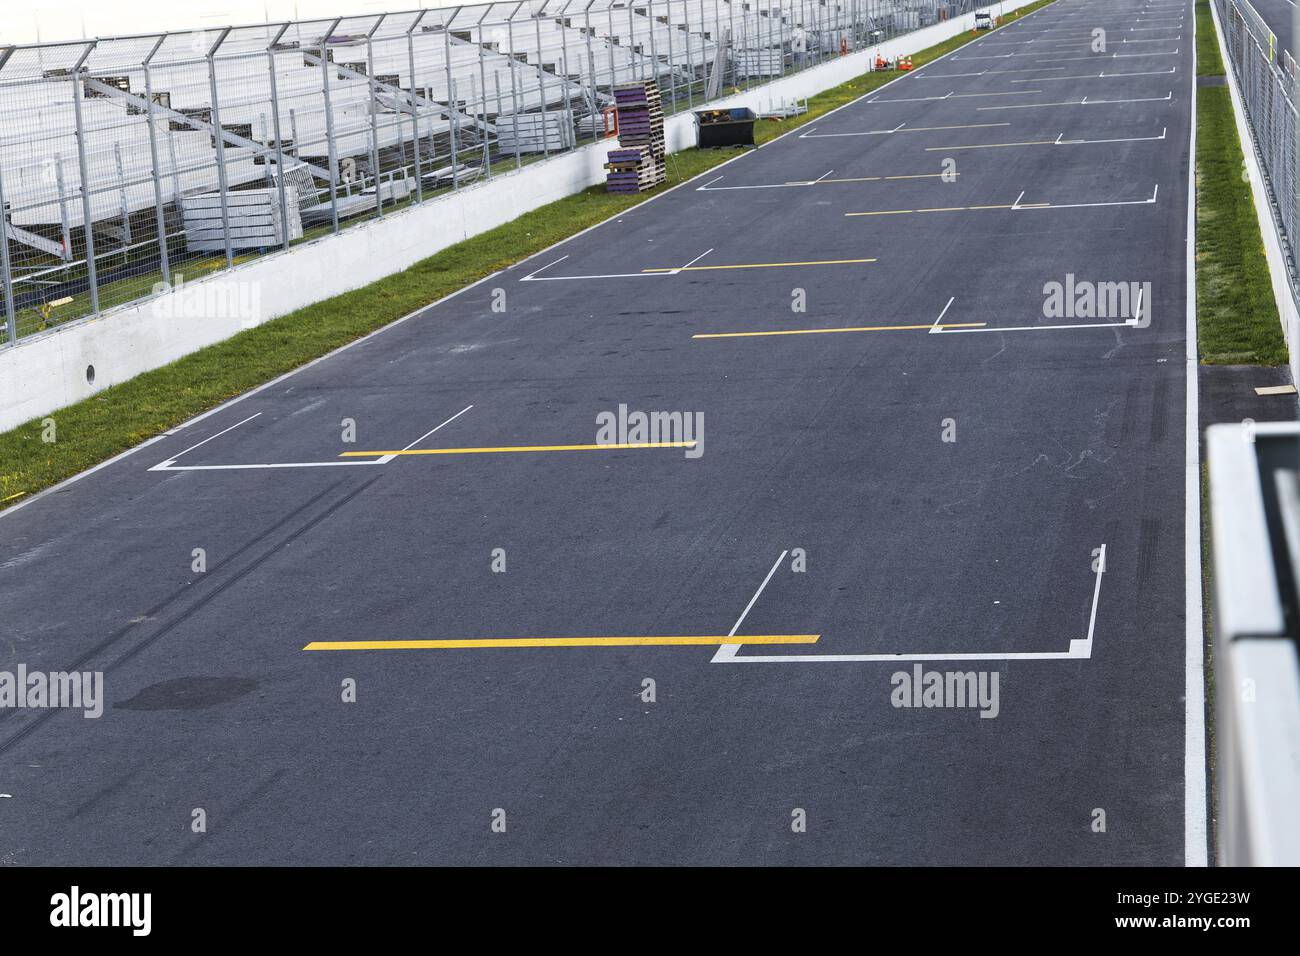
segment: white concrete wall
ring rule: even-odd
[[[0,432],[44,415],[269,320],[397,273],[449,246],[604,180],[603,162],[611,143],[605,140],[517,170],[511,170],[441,198],[280,253],[267,256],[139,302],[49,332],[20,339],[16,345],[0,349]],[[746,106],[762,111],[780,103],[811,96],[863,74],[877,54],[889,58],[916,52],[973,28],[973,15],[968,14],[915,32],[709,104],[717,107]],[[668,118],[664,135],[670,152],[695,146],[695,121],[689,112]],[[994,6],[997,14],[1017,9],[1031,0],[1010,0]],[[93,365],[93,384],[86,376]]]
[[[1300,336],[1300,318],[1290,284],[1287,262],[1274,218],[1265,177],[1255,149],[1239,88],[1232,67],[1216,5],[1211,2],[1210,7],[1214,18],[1221,57],[1224,64],[1238,135],[1241,143],[1270,273],[1272,288],[1289,353],[1292,382],[1300,382],[1300,350],[1296,347]]]

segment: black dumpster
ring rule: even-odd
[[[753,110],[743,107],[738,108],[695,111],[698,133],[698,147],[703,148],[715,148],[738,145],[754,145],[754,123],[757,117]]]

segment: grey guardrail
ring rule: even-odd
[[[1214,641],[1219,863],[1226,865],[1300,865],[1300,655],[1297,650],[1300,603],[1296,596],[1300,572],[1300,423],[1247,423],[1211,426],[1206,432],[1214,585]]]

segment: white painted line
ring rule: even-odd
[[[1035,67],[1035,68],[1004,70],[986,70],[975,73],[945,74],[937,74],[930,76],[923,75],[918,78],[924,79],[944,79],[968,77],[975,77],[987,75],[999,75],[1032,72],[1038,73],[1054,70],[1064,70],[1066,67]]]
[[[934,147],[926,147],[925,151],[949,151],[1050,145],[1055,146],[1063,146],[1109,144],[1128,142],[1161,141],[1166,139],[1167,127],[1157,136],[1114,138],[1087,140],[1089,139],[1079,139],[1063,140],[1064,133],[1059,134],[1054,142],[1040,141],[1025,141],[1004,143],[953,145]]]
[[[1099,59],[1138,58],[1178,55],[1180,51],[1176,49],[1172,51],[1160,51],[1143,53],[1123,54],[1117,52],[1105,57],[1094,56],[1068,57],[1057,57],[1050,60],[1043,60],[1038,62],[1044,62],[1095,61]]]
[[[402,449],[404,451],[410,450],[419,444],[424,440],[464,414],[475,407],[471,404],[427,432],[419,438],[409,444]],[[387,461],[395,457],[390,455],[379,460],[383,461]]]
[[[675,275],[676,271],[671,270],[663,272],[646,272],[615,274],[602,274],[567,276],[526,276],[519,279],[520,282],[565,281],[597,279],[625,278],[636,277],[642,278],[647,277],[667,277]]]
[[[1184,765],[1185,866],[1208,866],[1206,731],[1205,723],[1204,620],[1202,581],[1198,368],[1195,255],[1195,175],[1188,173],[1185,267],[1186,275],[1185,367],[1186,395],[1184,494],[1185,498],[1185,634],[1184,667],[1185,734]],[[1191,115],[1196,118],[1196,49],[1192,42]],[[1194,169],[1196,154],[1196,122],[1189,123],[1189,156]],[[1228,63],[1220,23],[1219,48]],[[1211,14],[1217,24],[1217,12],[1211,3]]]
[[[929,331],[929,333],[933,333],[941,331],[939,327],[942,320],[955,300],[955,296],[950,298],[936,319]]]
[[[336,461],[314,462],[199,465],[174,465],[167,463],[152,467],[150,471],[184,472],[213,471],[226,471],[336,467],[356,465],[361,466],[385,465],[386,460],[370,460],[368,461]]]
[[[1143,200],[1095,202],[1064,204],[1051,203],[1045,206],[1031,205],[1019,207],[1017,211],[1032,212],[1047,210],[1117,206],[1142,205],[1153,204],[1157,202],[1158,188],[1158,183],[1153,190],[1153,196]]]
[[[262,413],[258,412],[195,444],[169,459],[148,470],[166,470],[166,466],[170,466],[182,456],[235,429],[261,415]]]
[[[523,278],[522,282],[531,279],[543,271],[570,257],[567,254],[555,260],[546,264]]]
[[[1080,323],[1057,325],[1037,325],[1013,327],[952,328],[943,328],[932,330],[937,334],[954,334],[980,332],[995,333],[1025,331],[1042,331],[1076,329],[1109,328],[1132,326],[1132,320],[1127,320],[1119,322],[1099,323]]]
[[[1105,571],[1105,556],[1106,544],[1101,544],[1099,565],[1095,575],[1094,591],[1086,637],[1082,639],[1070,639],[1068,651],[1040,652],[989,652],[839,654],[740,655],[734,654],[724,658],[715,655],[714,662],[746,663],[885,663],[935,661],[1001,661],[1024,660],[1088,660],[1092,655],[1096,616],[1099,603],[1102,577]]]
[[[779,556],[739,617],[728,633],[729,638],[735,636],[750,611],[760,596],[777,569],[788,554],[788,548]],[[735,658],[737,651],[741,645],[735,644],[720,645],[710,663],[724,662]]]
[[[718,177],[704,185],[697,187],[695,191],[721,191],[778,188],[788,188],[796,186],[804,186],[813,185],[812,181],[802,182],[792,182],[773,184],[736,185],[719,187],[711,185],[726,177]]]
[[[1085,657],[1091,658],[1095,629],[1096,617],[1102,580],[1106,567],[1106,546],[1104,542],[1100,547],[1099,551],[1093,601],[1089,619],[1089,624],[1085,642]]]
[[[1103,71],[1097,74],[1063,77],[1042,77],[1031,80],[1013,80],[1008,82],[1015,83],[1040,82],[1103,78],[1121,78],[1138,76],[1169,75],[1177,72],[1176,66],[1166,71],[1148,71],[1128,73],[1107,73]]]
[[[1049,660],[1083,659],[1083,654],[1075,651],[1073,645],[1083,641],[1071,641],[1072,650],[1062,652],[951,653],[918,654],[795,654],[775,656],[747,655],[724,658],[715,658],[713,662],[748,663],[861,663],[884,662]]]
[[[1041,90],[1024,90],[1020,91],[1009,91],[987,92],[957,94],[951,91],[943,96],[937,96],[875,100],[868,102],[885,104],[936,101],[940,101],[955,98],[968,98],[998,96],[1027,95],[1034,93],[1041,93]]]
[[[1161,102],[1172,101],[1172,91],[1165,97],[1142,98],[1111,100],[1090,100],[1086,97],[1079,101],[1068,101],[1048,103],[1022,104],[999,106],[976,107],[978,111],[989,111],[1019,109],[1028,109],[1045,107],[1113,105],[1142,102]]]
[[[816,138],[832,138],[866,136],[883,135],[889,135],[903,131],[903,123],[900,126],[890,130],[881,130],[824,134],[814,134],[810,132],[800,136],[801,139]],[[948,126],[915,128],[906,130],[906,132],[927,132],[957,129],[968,129],[1009,126],[1011,123],[989,123],[987,124],[961,124]]]
[[[170,460],[153,467],[149,471],[230,471],[332,467],[385,465],[398,456],[389,454],[374,460],[352,460],[344,461],[334,460],[315,462],[257,463],[178,466],[173,463],[186,452],[181,453]],[[416,446],[422,441],[471,409],[474,405],[470,405],[429,431],[403,449],[408,450]],[[219,437],[223,432],[211,437]],[[237,427],[241,422],[231,428]]]
[[[709,254],[715,250],[710,248],[685,264],[686,265],[670,271],[668,274],[672,275],[676,275],[695,264]]]

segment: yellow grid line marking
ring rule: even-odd
[[[971,322],[969,323],[950,323],[935,325],[928,324],[894,325],[862,327],[845,327],[787,330],[716,333],[697,334],[692,336],[693,339],[705,339],[777,336],[834,333],[909,330],[925,330],[933,328],[970,328],[987,326],[986,322]]]
[[[658,646],[706,646],[752,644],[756,645],[815,644],[821,638],[819,634],[790,635],[752,635],[589,637],[580,637],[413,640],[314,641],[303,647],[304,651],[339,650],[485,649],[520,648]]]
[[[413,449],[386,451],[350,451],[341,453],[339,457],[440,455],[530,452],[580,451],[591,450],[613,450],[647,448],[689,448],[695,446],[696,441],[682,441],[680,442],[662,442],[514,446]]]

